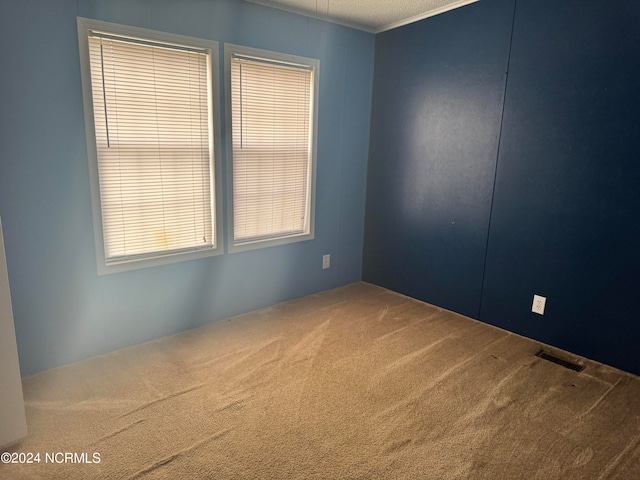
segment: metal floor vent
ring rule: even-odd
[[[538,357],[551,362],[572,370],[579,372],[583,371],[585,367],[582,365],[568,361],[564,359],[560,358],[541,349],[536,355]]]

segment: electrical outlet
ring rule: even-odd
[[[327,269],[330,268],[330,254],[325,254],[327,255],[323,255],[322,262],[322,267],[323,269]]]
[[[542,315],[544,315],[544,313],[546,302],[546,297],[541,296],[537,295],[534,295],[533,300],[532,308],[532,312]]]

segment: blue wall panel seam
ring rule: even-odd
[[[498,136],[498,143],[497,148],[491,199],[487,229],[485,252],[480,291],[480,297],[479,301],[477,319],[481,320],[482,305],[484,294],[485,277],[486,273],[491,223],[493,212],[493,207],[495,196],[497,176],[498,166],[502,136],[506,100],[509,76],[515,21],[517,5],[517,0],[514,1],[511,32],[509,40],[509,46],[505,76],[500,125]]]

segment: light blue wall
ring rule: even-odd
[[[357,281],[361,279],[361,268],[366,177],[374,50],[374,35],[241,1],[220,0],[0,0],[0,213],[2,217],[21,368],[24,375],[146,341],[279,302]],[[75,17],[79,16],[215,40],[266,49],[321,59],[315,240],[295,244],[98,277],[96,271]],[[321,270],[321,256],[328,252],[333,256],[330,270]]]

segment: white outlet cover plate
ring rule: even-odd
[[[546,304],[546,297],[541,296],[537,295],[534,295],[533,300],[532,308],[532,312],[542,315],[544,315],[544,312]]]
[[[330,254],[325,254],[327,255],[323,255],[322,262],[322,267],[323,269],[327,269],[330,268]]]

